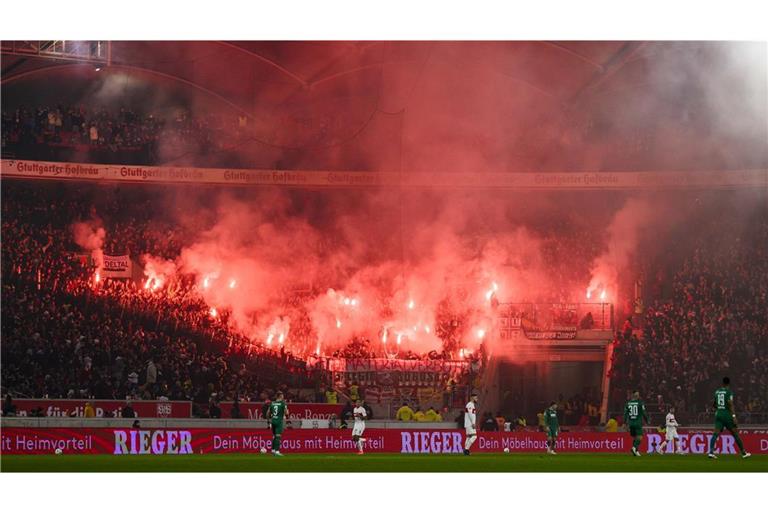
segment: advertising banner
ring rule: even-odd
[[[24,417],[36,415],[59,417],[83,417],[86,402],[90,402],[94,408],[96,417],[121,417],[126,401],[112,400],[33,399],[14,399],[13,403],[17,409],[16,415]],[[191,418],[192,402],[184,401],[132,401],[131,406],[138,418]]]
[[[306,403],[288,403],[289,419],[326,420],[330,419],[331,414],[340,417],[342,409],[342,404]],[[262,414],[262,409],[265,402],[239,402],[239,406],[241,418],[246,419],[265,419]],[[234,402],[228,401],[220,403],[222,418],[231,418],[232,407]]]
[[[73,429],[57,428],[45,429],[8,427],[3,429],[0,450],[3,455],[20,454],[52,454],[59,448],[64,454],[161,455],[244,453],[259,453],[262,448],[269,450],[271,445],[271,433],[266,429],[144,429],[88,428]],[[365,431],[366,451],[376,453],[425,454],[460,454],[463,448],[464,434],[461,430],[371,429]],[[288,453],[353,453],[357,450],[353,443],[350,430],[322,430],[288,429],[283,434],[281,451]],[[564,453],[576,452],[629,453],[631,439],[627,433],[570,432],[562,434],[558,440],[557,450]],[[479,452],[502,452],[506,447],[511,452],[545,452],[545,436],[539,432],[481,432],[472,450]],[[681,434],[682,453],[700,455],[706,453],[711,433],[698,432]],[[746,449],[754,454],[768,454],[768,434],[743,432],[742,436]],[[717,440],[716,453],[737,454],[733,436],[723,435]],[[642,452],[651,453],[655,448],[655,434],[646,434],[641,447]]]
[[[387,187],[563,190],[624,189],[717,188],[768,187],[768,170],[762,169],[719,171],[675,172],[648,171],[634,172],[564,172],[550,173],[528,172],[405,172],[241,169],[137,166],[69,163],[3,159],[1,176],[34,179],[78,180],[138,183],[184,183],[350,188]]]

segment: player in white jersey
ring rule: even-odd
[[[666,416],[665,426],[666,430],[666,436],[664,442],[659,446],[658,453],[663,454],[668,442],[671,442],[672,447],[672,451],[678,454],[682,454],[679,439],[677,432],[677,428],[679,425],[674,416],[675,408],[671,406],[669,412]]]
[[[476,392],[472,392],[470,399],[465,408],[464,421],[466,436],[464,451],[464,455],[469,455],[471,446],[475,441],[477,437],[476,404],[477,404],[478,396]]]
[[[367,416],[366,410],[363,406],[361,400],[356,400],[355,407],[353,410],[354,423],[352,431],[352,439],[358,449],[358,454],[361,455],[364,453],[363,448],[365,438],[362,437],[365,429],[365,420]]]

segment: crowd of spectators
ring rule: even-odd
[[[736,223],[728,216],[708,219],[709,227],[696,242],[696,246],[672,277],[672,296],[665,300],[657,300],[644,313],[636,329],[628,323],[616,336],[612,376],[612,408],[617,411],[629,392],[639,389],[652,412],[662,413],[654,418],[660,419],[669,406],[675,406],[683,421],[709,421],[714,392],[723,376],[730,376],[735,396],[735,407],[742,420],[750,420],[751,416],[766,412],[768,392],[768,299],[768,223],[764,207],[745,222]]]
[[[315,335],[304,304],[308,292],[286,291],[284,298],[285,313],[291,318],[291,336],[298,346],[312,346],[312,353],[293,354],[283,346],[269,347],[249,339],[229,327],[226,310],[214,314],[196,290],[193,279],[180,275],[165,284],[159,293],[145,287],[143,280],[96,279],[93,266],[73,255],[84,251],[73,242],[72,222],[95,218],[94,206],[80,196],[75,188],[61,189],[60,185],[13,182],[4,187],[2,230],[3,365],[2,388],[19,396],[59,398],[191,400],[208,405],[215,413],[221,400],[264,398],[277,388],[283,389],[289,399],[316,400],[312,388],[329,381],[329,372],[324,371],[323,359],[314,357]],[[130,193],[124,196],[101,193],[98,222],[112,235],[105,239],[105,253],[153,254],[163,258],[177,258],[185,234],[182,228],[173,230],[162,219],[152,198]],[[330,356],[348,358],[388,357],[392,355],[375,353],[368,338],[354,337],[347,346]],[[396,357],[408,359],[443,359],[443,353],[418,354],[404,351]]]
[[[280,388],[292,399],[328,401],[325,392],[317,393],[318,385],[332,385],[320,358],[313,357],[316,335],[304,304],[312,292],[285,292],[284,305],[294,340],[311,350],[294,353],[251,341],[228,327],[226,310],[215,316],[184,276],[163,288],[163,293],[150,293],[137,281],[104,280],[94,283],[93,269],[70,255],[77,250],[70,230],[74,221],[93,218],[94,203],[78,193],[82,187],[4,182],[2,208],[2,293],[3,357],[2,392],[32,397],[189,399],[203,404],[232,399],[258,399]],[[747,222],[748,231],[736,231],[726,216],[710,219],[710,230],[702,230],[700,242],[673,275],[670,297],[656,301],[639,320],[639,330],[630,325],[617,333],[614,349],[611,408],[617,411],[629,391],[638,388],[655,411],[674,404],[682,414],[706,412],[718,380],[730,373],[740,413],[766,412],[768,321],[768,224],[764,210]],[[109,234],[104,250],[111,253],[150,254],[167,259],[177,258],[188,233],[157,212],[164,207],[147,191],[118,190],[101,195],[97,210]],[[579,268],[587,266],[599,246],[589,233],[577,229],[560,239],[554,233],[544,244],[563,283],[562,296],[558,290],[545,290],[543,299],[555,302],[565,299],[566,288],[573,288]],[[439,307],[434,330],[443,343],[442,350],[420,353],[401,351],[398,359],[455,359],[470,323],[447,304]],[[575,396],[559,405],[564,425],[596,425],[598,404],[595,397]],[[369,339],[359,335],[328,356],[344,358],[392,357]],[[555,310],[556,322],[570,326],[579,318]],[[476,366],[482,355],[472,354],[473,376],[479,375]],[[572,258],[573,266],[555,264]]]
[[[2,152],[18,158],[57,159],[76,153],[81,161],[133,164],[154,165],[191,155],[200,156],[237,146],[246,135],[247,119],[210,114],[192,115],[187,109],[179,107],[157,111],[141,111],[127,107],[111,108],[88,105],[58,105],[45,106],[22,106],[2,111]]]

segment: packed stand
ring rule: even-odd
[[[747,232],[742,232],[725,216],[710,220],[710,236],[701,239],[690,257],[684,261],[672,279],[672,298],[666,301],[656,301],[641,318],[642,329],[638,336],[629,324],[616,335],[612,375],[612,410],[619,410],[621,403],[632,390],[640,390],[651,410],[660,414],[655,419],[660,418],[669,406],[675,406],[688,422],[711,421],[713,393],[723,376],[730,376],[735,397],[735,408],[742,421],[765,421],[768,408],[768,375],[765,370],[768,366],[768,224],[764,209],[749,219]]]

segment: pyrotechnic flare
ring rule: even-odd
[[[605,290],[603,290],[600,295],[601,302],[602,301],[604,301],[606,297],[606,293]]]
[[[99,272],[97,271],[95,274],[95,281],[96,283],[100,283],[101,277]]]
[[[339,330],[340,329],[342,324],[340,320],[337,317],[336,322],[336,326]]]
[[[232,289],[234,289],[236,285],[236,281],[233,279],[232,279],[229,284],[229,288]]]
[[[218,313],[215,307],[214,307],[210,309],[210,316],[214,318],[216,318]]]
[[[203,288],[207,289],[209,286],[209,278],[207,277],[205,277],[203,281]]]
[[[478,329],[477,334],[478,338],[483,339],[485,335],[485,330],[481,328],[482,329]]]
[[[412,300],[410,300],[407,307],[412,310],[414,309],[415,305],[414,301]]]
[[[274,335],[273,333],[270,333],[268,336],[266,343],[268,346],[272,346],[271,345]]]

